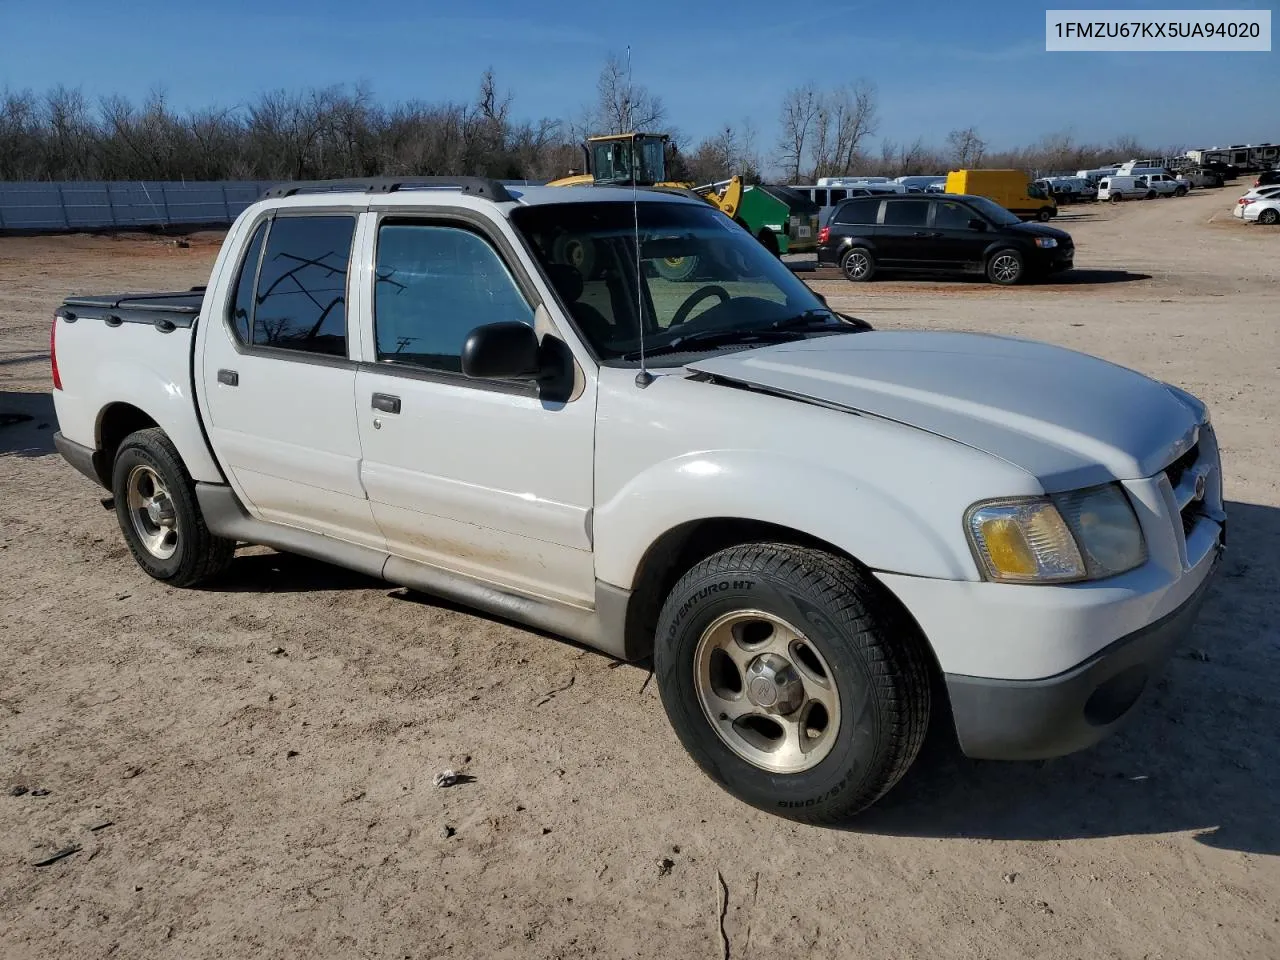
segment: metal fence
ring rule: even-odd
[[[56,231],[163,226],[229,225],[245,208],[257,200],[272,185],[272,181],[224,181],[202,182],[159,181],[71,181],[67,182],[0,182],[0,230]]]

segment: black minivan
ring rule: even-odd
[[[881,272],[899,271],[984,273],[993,284],[1010,285],[1072,268],[1074,253],[1073,239],[1065,231],[1037,223],[1027,223],[988,198],[968,195],[939,194],[849,199],[835,208],[828,222],[819,232],[818,263],[838,265],[849,281],[868,281]]]

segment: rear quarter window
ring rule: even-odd
[[[858,225],[868,225],[875,224],[880,200],[868,197],[846,201],[838,208],[834,216],[834,221],[838,223]]]

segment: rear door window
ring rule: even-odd
[[[921,201],[913,199],[892,199],[886,201],[883,223],[887,225],[913,227],[926,225],[928,213],[928,201]]]
[[[878,199],[869,197],[847,201],[839,207],[835,217],[836,222],[840,223],[860,225],[870,225],[876,223],[877,213],[880,202]]]
[[[347,274],[356,217],[347,215],[279,216],[271,224],[259,271],[252,322],[252,344],[259,346],[346,357],[346,330]]]

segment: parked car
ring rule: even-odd
[[[145,574],[173,588],[215,582],[242,542],[313,556],[568,638],[630,661],[652,655],[658,693],[679,740],[704,772],[741,801],[807,822],[834,823],[877,801],[915,761],[932,714],[946,715],[967,755],[1000,759],[1055,757],[1097,743],[1128,717],[1190,627],[1219,567],[1225,529],[1219,450],[1206,405],[1179,388],[1069,349],[1016,338],[928,330],[882,332],[836,313],[747,231],[701,200],[656,190],[504,186],[494,180],[426,178],[275,187],[234,221],[203,288],[175,293],[72,297],[55,312],[50,344],[57,448],[71,465],[109,491],[124,542]],[[988,200],[943,197],[956,219],[976,211],[1004,250],[1058,252],[1033,242],[1065,235],[1015,224]],[[667,280],[653,264],[674,257],[715,264],[714,283]],[[133,590],[133,608],[164,604],[163,591]],[[585,245],[602,268],[588,277],[574,262]],[[584,706],[572,736],[593,736]],[[482,726],[486,708],[458,702]]]
[[[1268,170],[1258,174],[1253,183],[1254,188],[1276,184],[1280,184],[1280,170]]]
[[[1184,178],[1162,173],[1145,174],[1141,178],[1148,186],[1148,198],[1159,196],[1185,196],[1191,188],[1190,181]]]
[[[1222,187],[1224,183],[1223,176],[1217,171],[1203,167],[1189,168],[1181,174],[1188,180],[1192,187],[1199,188],[1213,188]]]
[[[983,274],[994,284],[1010,285],[1073,268],[1074,244],[1068,232],[1043,225],[1027,223],[986,197],[947,194],[943,195],[911,195],[899,198],[849,200],[837,207],[826,227],[819,231],[818,263],[839,266],[847,279],[857,282],[868,282],[881,273],[897,271],[961,272]]]
[[[1035,219],[1046,222],[1057,215],[1057,205],[1052,195],[1029,181],[1024,171],[1011,169],[967,169],[948,172],[945,190],[947,194],[984,196],[1023,219]]]
[[[1233,216],[1246,221],[1255,221],[1267,224],[1277,223],[1277,210],[1280,210],[1280,183],[1274,186],[1258,188],[1241,198],[1233,208]]]
[[[1108,201],[1114,203],[1132,199],[1146,199],[1152,191],[1150,187],[1143,178],[1116,175],[1104,178],[1098,182],[1097,199],[1101,201]]]

